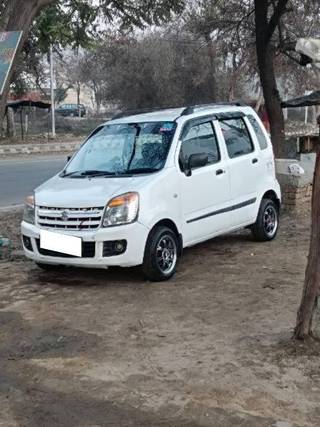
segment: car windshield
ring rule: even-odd
[[[150,173],[155,172],[163,168],[165,163],[170,146],[176,127],[176,122],[146,122],[142,123],[109,124],[97,129],[81,148],[63,171],[62,176],[78,177],[81,176],[104,176],[123,174],[129,174]]]

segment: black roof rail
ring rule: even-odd
[[[211,107],[222,106],[245,106],[246,104],[241,101],[235,101],[233,102],[220,102],[204,104],[200,104],[186,107],[183,111],[182,110],[181,116],[183,116],[191,114],[195,112],[197,108]]]
[[[136,109],[130,109],[117,113],[113,116],[111,120],[113,120],[121,118],[132,115],[142,114],[154,112],[161,111],[169,109],[178,109],[184,107],[170,106],[164,106],[162,107],[156,107]],[[245,106],[246,104],[240,101],[235,101],[233,102],[220,102],[203,104],[199,104],[185,107],[180,115],[181,116],[188,115],[194,113],[197,108],[211,107],[222,106]]]

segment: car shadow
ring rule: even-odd
[[[119,287],[134,286],[138,288],[152,285],[159,286],[159,283],[146,280],[143,275],[141,267],[112,267],[99,269],[57,266],[57,268],[51,271],[45,271],[36,266],[29,271],[28,280],[40,285],[54,285],[66,287],[97,287],[106,286],[110,287],[114,286]],[[177,274],[167,282],[161,282],[162,287],[167,283],[171,286],[179,282],[179,271],[181,271],[185,259],[187,265],[190,265],[189,261],[194,257],[195,261],[200,256],[223,256],[228,255],[228,258],[236,256],[241,246],[255,244],[252,239],[251,235],[245,231],[241,231],[230,234],[217,237],[184,249],[183,254]]]
[[[36,284],[47,285],[56,285],[66,287],[84,287],[117,286],[138,285],[142,286],[149,282],[144,280],[141,270],[137,267],[124,268],[116,267],[111,267],[107,269],[93,269],[57,266],[57,269],[53,271],[45,271],[35,266],[29,273],[29,280]]]

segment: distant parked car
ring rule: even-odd
[[[65,117],[78,117],[79,115],[79,109],[80,111],[80,116],[83,117],[86,115],[86,109],[84,105],[82,104],[76,105],[78,104],[62,104],[55,110],[56,112],[57,113]]]

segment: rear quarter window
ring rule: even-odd
[[[263,131],[261,128],[261,126],[255,118],[254,116],[250,115],[247,116],[247,117],[257,137],[258,142],[261,150],[263,150],[267,148],[268,146],[268,140]]]

